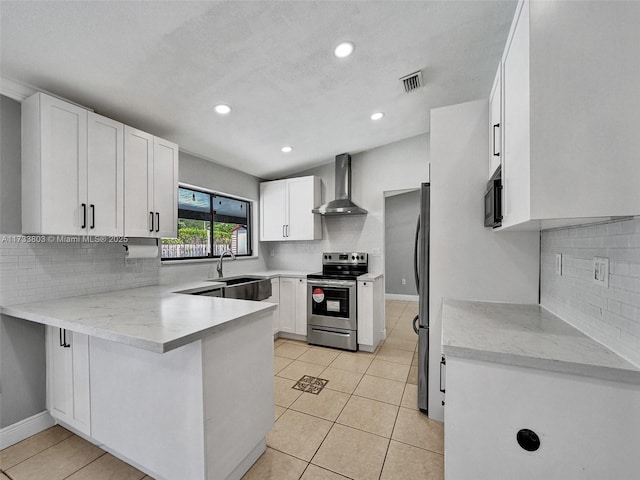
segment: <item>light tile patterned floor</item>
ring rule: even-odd
[[[267,450],[242,480],[345,480],[404,480],[408,479],[443,480],[443,424],[429,419],[417,409],[417,338],[410,323],[417,312],[417,302],[386,301],[387,340],[374,353],[360,352],[353,353],[312,346],[291,340],[279,339],[275,342],[275,371],[276,423],[267,438]],[[330,380],[318,395],[302,393],[291,388],[300,377],[306,374]]]
[[[415,302],[386,301],[387,341],[373,353],[362,352],[352,353],[311,346],[301,342],[279,339],[275,341],[275,424],[267,438],[267,450],[242,480],[403,480],[408,479],[443,480],[443,424],[429,419],[417,409],[417,338],[410,324],[418,309]],[[134,468],[60,427],[55,426],[0,452],[0,480],[154,480]],[[312,375],[330,381],[318,395],[302,392],[291,388],[302,375]]]

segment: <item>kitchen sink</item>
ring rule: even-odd
[[[223,289],[223,297],[259,301],[264,300],[270,297],[272,293],[271,284],[271,280],[262,278],[252,277],[236,277],[238,278],[221,279],[217,280],[226,284]]]
[[[258,301],[264,300],[270,297],[272,293],[271,284],[271,280],[259,277],[245,276],[233,277],[206,280],[213,282],[222,283],[225,285],[212,288],[191,290],[177,293],[185,293],[194,295],[211,296]]]
[[[227,279],[223,278],[216,280],[210,280],[215,281],[222,282],[229,286],[241,284],[258,281],[263,279],[259,277],[232,277]]]

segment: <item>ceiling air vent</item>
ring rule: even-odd
[[[412,73],[401,78],[400,79],[403,85],[403,89],[405,93],[409,93],[418,89],[422,87],[422,74],[421,70],[416,72]]]

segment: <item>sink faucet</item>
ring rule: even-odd
[[[233,261],[236,257],[230,249],[226,249],[220,256],[217,265],[216,269],[218,274],[218,278],[222,278],[223,276],[223,259],[225,255],[230,255]]]

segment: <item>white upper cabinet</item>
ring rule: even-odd
[[[153,203],[156,216],[155,229],[157,236],[167,238],[177,238],[177,233],[178,214],[177,209],[178,200],[177,198],[178,192],[178,164],[179,152],[178,145],[155,136],[154,140],[153,179]]]
[[[261,183],[260,212],[260,241],[289,240],[314,240],[322,238],[321,221],[319,216],[312,213],[312,209],[317,207],[321,202],[321,195],[320,178],[313,176],[307,176]]]
[[[89,235],[110,236],[123,236],[124,197],[123,192],[123,140],[124,128],[123,124],[88,111],[88,140],[87,195],[88,211],[87,218]]]
[[[285,240],[287,219],[287,195],[286,180],[279,180],[277,181],[265,182],[260,184],[260,240]]]
[[[28,234],[60,234],[73,235],[88,234],[87,163],[87,110],[39,92],[22,102],[22,232]]]
[[[640,4],[631,1],[613,4],[606,2],[537,2],[521,1],[518,5],[502,60],[502,111],[501,146],[503,189],[503,229],[536,229],[580,223],[613,216],[640,215],[640,136],[636,133],[640,120],[640,64],[637,60],[637,47],[640,43]]]
[[[502,115],[502,87],[501,76],[502,64],[500,64],[496,75],[494,81],[489,100],[490,104],[490,129],[489,133],[490,137],[489,146],[490,146],[489,157],[489,177],[490,179],[501,164],[501,158],[502,140],[501,142],[502,125],[501,121]]]
[[[124,160],[125,223],[124,234],[130,237],[177,237],[178,146],[131,127],[125,126]]]
[[[37,93],[22,102],[22,231],[26,234],[87,235],[99,236],[176,237],[177,228],[178,146],[67,102],[42,93]]]

